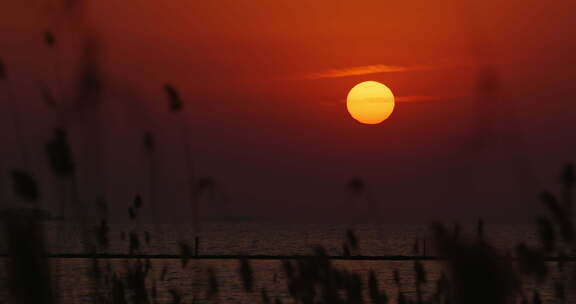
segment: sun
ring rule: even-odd
[[[359,122],[365,124],[378,124],[384,121],[392,114],[395,105],[394,96],[391,90],[383,84],[375,81],[366,81],[358,84],[352,88],[348,94],[346,103],[348,111],[353,118]]]

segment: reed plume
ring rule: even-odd
[[[103,75],[100,64],[101,59],[100,44],[98,40],[95,36],[91,35],[87,37],[83,47],[83,57],[78,71],[75,91],[76,96],[75,97],[77,110],[81,110],[86,107],[98,105],[102,99],[104,85],[103,80]]]
[[[21,169],[12,169],[10,173],[13,183],[13,188],[15,193],[17,197],[21,198],[23,201],[31,203],[37,203],[40,197],[39,188],[38,184],[33,176],[29,173]]]
[[[170,110],[173,112],[177,112],[181,111],[182,107],[182,101],[179,93],[175,87],[169,84],[165,84],[164,86],[164,90],[167,96],[169,103]]]
[[[51,31],[47,31],[43,33],[44,42],[49,48],[53,48],[56,44],[56,39],[54,35]]]
[[[8,76],[4,62],[1,56],[0,58],[0,81],[3,81],[8,79]]]

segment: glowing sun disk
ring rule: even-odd
[[[377,124],[387,119],[393,111],[395,103],[392,91],[384,85],[375,81],[365,81],[353,87],[348,94],[346,103],[348,111],[352,117],[361,123],[368,124]]]

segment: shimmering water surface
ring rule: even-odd
[[[311,246],[323,246],[330,255],[341,255],[346,229],[353,229],[360,242],[359,255],[413,255],[415,240],[419,240],[418,254],[434,254],[428,239],[428,230],[426,226],[407,225],[373,225],[297,224],[285,224],[261,222],[210,222],[203,225],[200,235],[200,254],[241,254],[290,255],[311,254]],[[265,289],[272,300],[279,299],[284,303],[291,303],[281,261],[271,260],[255,260],[251,262],[253,268],[255,287],[252,293],[244,292],[238,271],[239,260],[190,260],[184,268],[180,259],[151,260],[152,274],[148,283],[150,287],[157,284],[159,303],[171,303],[172,297],[170,290],[178,290],[184,297],[184,303],[261,303],[261,292]],[[179,242],[183,241],[192,244],[194,234],[190,225],[133,225],[127,226],[113,225],[110,234],[109,253],[127,253],[129,248],[127,238],[130,231],[137,231],[141,237],[141,253],[179,253]],[[396,296],[399,291],[393,276],[394,270],[398,270],[402,281],[401,289],[409,298],[415,295],[414,261],[333,261],[336,267],[359,273],[366,283],[369,271],[374,271],[392,303],[396,303]],[[90,303],[93,287],[87,274],[93,266],[93,261],[85,259],[52,259],[51,264],[58,287],[60,303]],[[510,252],[521,240],[534,245],[535,239],[531,226],[488,226],[485,233],[486,238],[504,254]],[[54,222],[46,226],[46,232],[50,241],[50,251],[54,253],[82,252],[78,230]],[[430,261],[424,263],[428,279],[423,289],[425,297],[432,293],[442,270],[442,263]],[[552,282],[544,282],[535,287],[534,282],[526,281],[524,285],[525,293],[530,295],[534,288],[538,289],[546,302],[554,302]],[[115,272],[123,274],[128,260],[114,259],[98,262],[100,267],[108,263]],[[208,299],[209,270],[215,272],[219,287],[218,296]],[[474,226],[462,226],[462,236],[473,237]],[[149,244],[143,239],[145,231],[151,235]],[[555,263],[549,263],[550,269],[555,272]],[[364,300],[369,301],[366,293]]]

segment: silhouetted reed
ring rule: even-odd
[[[477,223],[476,230],[478,240],[483,241],[484,239],[484,221],[481,219],[479,219]]]
[[[100,43],[94,35],[91,35],[86,37],[84,42],[81,63],[76,77],[77,81],[75,91],[75,100],[78,110],[90,106],[94,106],[101,102],[103,91],[103,77],[100,62],[101,58],[100,49]]]
[[[412,254],[414,255],[418,255],[420,252],[419,240],[417,237],[414,241],[412,248]]]
[[[96,238],[98,246],[102,250],[106,250],[109,246],[110,242],[109,237],[109,232],[110,230],[107,219],[102,219],[99,225],[96,230]]]
[[[179,241],[178,243],[180,252],[181,257],[182,255],[181,264],[182,268],[186,267],[186,266],[189,261],[190,257],[194,256],[193,255],[193,251],[191,247],[187,242],[183,241]]]
[[[57,47],[57,40],[54,32],[48,30],[43,33],[42,38],[43,43],[51,54],[53,63],[53,73],[50,77],[56,82],[51,84],[57,87],[52,89],[49,84],[42,82],[40,84],[40,91],[43,102],[50,110],[62,110],[59,106],[64,105],[63,101],[66,99],[64,85],[62,79],[62,69]],[[59,115],[63,113],[60,111],[55,113]],[[59,122],[63,117],[57,117]],[[62,102],[59,105],[58,101]]]
[[[483,65],[478,71],[476,82],[476,95],[475,110],[476,116],[473,122],[471,133],[471,139],[464,144],[464,149],[468,151],[472,151],[476,152],[486,148],[490,141],[498,137],[495,133],[495,113],[487,111],[490,108],[494,109],[496,104],[500,105],[498,97],[500,89],[500,79],[498,71],[492,65]]]
[[[260,292],[261,298],[262,303],[265,304],[271,304],[271,300],[268,294],[268,292],[266,288],[261,288]]]
[[[396,285],[398,289],[401,289],[402,283],[399,271],[397,270],[399,269],[394,269],[393,274],[393,278]]]
[[[419,304],[423,302],[422,290],[422,286],[426,283],[427,283],[427,273],[421,261],[415,259],[414,264],[414,270],[415,282],[417,297],[417,303],[420,303]]]
[[[208,283],[207,290],[206,294],[208,299],[218,298],[217,297],[219,293],[219,283],[216,270],[214,268],[210,267],[208,270]]]
[[[66,130],[59,128],[54,130],[53,138],[47,143],[45,147],[48,157],[48,161],[53,174],[59,177],[66,178],[72,178],[75,173],[75,165],[72,157],[72,153],[69,145]]]
[[[133,233],[138,235],[143,234],[145,243],[150,246],[151,236],[148,231],[142,231],[143,229],[140,219],[144,203],[142,198],[139,194],[135,194],[132,205],[128,209],[128,214],[130,219],[133,224],[131,228]]]
[[[164,90],[167,96],[169,102],[170,110],[174,112],[179,112],[182,108],[182,103],[179,92],[178,92],[176,88],[169,84],[165,84],[167,85],[164,85]]]
[[[560,171],[559,180],[561,184],[560,194],[556,195],[550,191],[544,191],[538,196],[546,210],[546,214],[536,217],[536,234],[539,238],[540,246],[534,248],[522,243],[517,246],[516,251],[518,259],[519,269],[523,275],[535,278],[537,283],[541,283],[548,278],[549,274],[548,266],[544,259],[547,256],[556,256],[561,257],[572,256],[576,250],[576,232],[573,214],[573,200],[572,196],[574,185],[574,168],[573,164],[568,164]],[[568,269],[563,261],[558,261],[557,266],[559,271],[560,277],[554,286],[556,291],[557,297],[563,301],[566,297],[566,290],[563,285],[575,286],[576,278],[576,270],[573,266]],[[533,299],[534,303],[541,301],[539,294],[534,294]]]
[[[381,291],[379,286],[379,282],[374,272],[372,270],[369,272],[368,285],[369,295],[371,300],[373,304],[387,304],[388,302],[388,298],[385,292],[386,291]]]
[[[349,244],[351,249],[356,250],[360,249],[359,248],[359,242],[357,237],[356,236],[355,232],[351,229],[347,229],[346,232],[346,240],[347,244]]]
[[[345,235],[345,240],[342,246],[342,255],[346,256],[350,256],[353,254],[358,254],[359,249],[358,240],[353,230],[351,229],[347,229]]]
[[[56,39],[54,35],[51,31],[46,31],[43,36],[44,40],[44,42],[47,46],[51,48],[55,46],[56,44]]]
[[[557,279],[554,283],[554,293],[556,298],[562,303],[566,300],[566,294],[565,290],[564,283],[558,280]]]
[[[535,304],[541,304],[543,303],[539,292],[536,289],[533,294],[533,299],[532,303]]]
[[[147,153],[153,153],[155,150],[155,143],[153,135],[149,132],[145,132],[143,140],[143,144],[144,148]]]
[[[239,260],[239,265],[238,272],[240,275],[241,280],[245,291],[248,292],[252,292],[254,287],[254,276],[252,268],[250,263],[249,260],[244,258]]]
[[[135,210],[132,206],[128,208],[128,214],[130,219],[133,220],[136,218],[136,212]]]
[[[518,278],[510,263],[502,259],[495,249],[484,242],[475,242],[462,239],[456,239],[448,233],[446,228],[439,224],[432,226],[437,252],[441,257],[445,257],[448,274],[453,286],[451,298],[451,302],[472,304],[479,303],[511,303],[519,288]]]
[[[0,58],[0,81],[6,80],[8,77],[8,76],[4,62],[1,56]]]
[[[143,204],[141,196],[137,194],[134,198],[133,202],[131,206],[129,206],[128,211],[129,218],[134,221],[138,220],[138,216]]]
[[[366,186],[363,180],[359,178],[354,178],[349,181],[348,186],[351,192],[356,195],[362,194],[364,191]]]
[[[42,218],[37,210],[19,208],[21,209],[10,209],[2,211],[1,215],[2,223],[2,229],[1,233],[3,242],[3,248],[7,249],[8,259],[6,260],[7,278],[8,287],[11,303],[32,304],[49,304],[56,303],[55,300],[54,290],[57,290],[52,281],[49,262],[46,256],[46,245],[44,235],[44,229],[42,223]]]
[[[404,304],[408,303],[408,299],[407,301],[405,294],[400,290],[398,290],[397,295],[397,304]]]
[[[198,212],[198,183],[194,174],[192,158],[191,157],[191,151],[190,144],[188,140],[188,133],[186,123],[180,120],[179,122],[180,132],[180,137],[183,148],[184,156],[185,170],[187,181],[187,185],[189,193],[189,199],[192,212],[194,232],[194,240],[199,240],[198,234],[200,229],[200,218]],[[164,91],[169,104],[169,108],[171,112],[176,113],[182,112],[183,104],[178,90],[170,84],[164,84]],[[194,244],[197,251],[198,249],[198,244]]]
[[[71,148],[68,139],[67,132],[61,128],[56,128],[51,139],[45,144],[45,151],[47,155],[48,163],[50,169],[53,175],[62,180],[64,187],[69,189],[69,195],[65,189],[61,195],[61,209],[62,215],[66,220],[71,221],[76,220],[80,226],[82,237],[82,243],[86,252],[91,252],[96,249],[93,240],[93,236],[88,230],[87,211],[82,203],[80,199],[79,188],[76,172],[76,168]],[[69,196],[71,200],[67,200]]]
[[[2,85],[0,93],[5,93],[6,100],[4,100],[5,107],[11,102],[11,111],[10,116],[13,128],[17,143],[17,148],[19,152],[21,158],[22,164],[17,167],[23,168],[31,172],[32,168],[29,166],[28,153],[26,145],[25,138],[22,131],[21,115],[17,98],[13,92],[9,82],[9,77],[8,72],[2,58],[0,56],[0,85]]]
[[[358,274],[335,268],[327,257],[325,249],[321,247],[314,247],[314,257],[295,261],[282,261],[282,265],[286,275],[289,293],[296,303],[308,304],[309,303],[332,303],[336,304],[341,303],[352,303],[350,304],[362,303],[363,299],[362,288],[362,280]]]
[[[138,209],[142,208],[143,202],[142,203],[142,198],[141,196],[137,194],[134,199],[134,203],[133,204],[134,208]]]
[[[160,279],[161,281],[165,281],[166,280],[166,276],[168,272],[168,268],[166,264],[163,264],[162,270],[161,272]]]
[[[146,165],[148,172],[146,173],[148,177],[148,199],[150,208],[149,208],[151,215],[150,219],[155,225],[155,231],[158,239],[162,239],[163,235],[162,227],[157,223],[155,219],[158,215],[158,209],[156,205],[156,169],[155,162],[156,144],[154,136],[150,131],[145,132],[143,137],[142,144],[144,151],[147,163]],[[146,232],[146,242],[149,243],[150,237],[149,232]]]
[[[58,104],[56,97],[52,94],[51,90],[45,85],[40,85],[40,91],[42,99],[42,100],[46,106],[52,109],[56,109],[56,108]]]
[[[39,192],[38,185],[34,177],[29,173],[21,169],[14,169],[10,171],[13,184],[14,193],[25,202],[33,203],[37,203],[40,196]]]
[[[149,188],[150,193],[149,196],[150,201],[153,202],[155,197],[153,196],[154,192],[154,154],[156,151],[156,145],[154,137],[151,132],[145,132],[143,138],[142,144],[148,160]]]
[[[432,298],[433,302],[438,303],[451,303],[448,301],[452,298],[450,296],[452,293],[448,279],[445,273],[443,272],[442,272],[439,279],[435,282],[435,293],[434,293]]]
[[[136,233],[138,232],[131,231],[129,235],[129,254],[132,255],[138,253],[141,247],[140,246],[140,242],[139,235]]]
[[[125,286],[123,281],[116,276],[113,276],[112,282],[111,295],[110,303],[113,304],[128,304],[127,300],[126,299],[126,291]]]
[[[181,304],[182,302],[182,296],[178,290],[174,289],[170,289],[169,292],[171,294],[172,298],[172,300],[171,304]]]
[[[148,275],[151,268],[149,260],[141,260],[139,259],[134,262],[126,261],[126,286],[130,296],[131,301],[130,302],[135,304],[138,303],[145,304],[149,303],[149,297],[147,285],[146,281]]]
[[[552,222],[548,218],[540,215],[537,219],[537,227],[538,235],[542,245],[545,252],[550,253],[554,252],[556,248],[556,243],[557,241],[556,236],[556,232]]]

